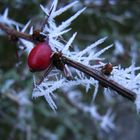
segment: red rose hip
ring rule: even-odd
[[[51,57],[52,51],[48,43],[46,42],[39,42],[41,43],[37,43],[34,48],[33,48],[29,54],[28,59],[28,65],[30,69],[32,72],[45,70],[51,63]]]

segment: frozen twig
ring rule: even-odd
[[[0,23],[0,29],[7,33],[8,35],[15,36],[15,37],[25,39],[33,42],[33,39],[31,35],[25,33],[19,32],[14,29],[12,29],[4,24],[2,23]]]
[[[111,80],[102,73],[101,72],[94,69],[92,69],[80,63],[70,59],[64,56],[62,56],[62,60],[64,63],[69,65],[81,71],[97,80],[102,84],[100,85],[105,85],[103,86],[108,87],[114,90],[119,94],[128,99],[132,101],[135,101],[135,93],[127,89],[121,85],[116,82],[112,80]]]
[[[64,56],[62,56],[62,59],[64,63],[69,65],[79,70],[92,77],[98,81],[102,84],[106,86],[104,87],[108,87],[116,91],[117,93],[130,100],[133,101],[135,100],[135,93],[127,89],[116,82],[103,75],[101,72],[94,69],[92,69],[78,62],[72,60]],[[19,32],[1,23],[0,24],[0,29],[1,29],[7,33],[9,35],[13,35],[19,38],[21,38],[31,41],[33,41],[33,39],[31,35],[24,33]]]

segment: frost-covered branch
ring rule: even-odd
[[[99,84],[106,88],[112,89],[124,97],[136,103],[138,110],[140,107],[140,103],[139,99],[140,93],[140,85],[139,87],[140,79],[140,74],[135,74],[135,70],[140,70],[140,68],[132,66],[123,70],[120,66],[113,67],[113,71],[110,74],[110,76],[105,76],[103,72],[101,72],[101,67],[105,65],[105,63],[101,61],[105,59],[101,57],[103,53],[112,47],[112,44],[102,49],[98,48],[106,39],[106,37],[102,38],[81,50],[80,51],[78,45],[71,49],[72,44],[75,38],[77,33],[74,33],[66,43],[61,40],[64,34],[68,33],[71,29],[70,25],[83,11],[84,13],[85,8],[80,9],[76,13],[69,17],[64,21],[63,21],[58,25],[55,18],[68,10],[78,3],[77,1],[69,4],[62,8],[57,9],[58,0],[54,0],[51,7],[49,8],[41,5],[41,8],[45,14],[45,20],[43,25],[38,32],[33,31],[33,27],[31,27],[28,35],[25,31],[29,25],[29,21],[20,32],[18,22],[8,22],[11,21],[7,16],[7,11],[6,9],[5,14],[0,17],[6,19],[4,22],[0,20],[0,29],[4,31],[9,35],[19,38],[19,42],[28,50],[28,55],[35,45],[32,42],[36,43],[38,41],[43,41],[47,42],[51,49],[53,53],[51,56],[52,58],[53,54],[61,52],[63,54],[60,58],[60,63],[67,67],[67,70],[72,73],[73,79],[71,80],[66,79],[60,72],[59,70],[55,70],[53,69],[50,73],[46,72],[43,79],[41,79],[41,83],[39,85],[34,79],[34,84],[33,97],[44,96],[47,101],[54,111],[57,107],[54,102],[52,98],[54,95],[54,91],[63,87],[69,87],[77,85],[83,85],[86,89],[86,93],[93,85],[95,89],[93,99],[95,99],[97,93],[99,88]],[[70,65],[78,70],[76,70],[69,68]],[[17,30],[13,29],[16,24]],[[100,61],[97,65],[96,61]],[[54,67],[56,65],[53,63]],[[51,78],[49,78],[51,74]]]
[[[18,30],[13,29],[10,27],[0,22],[0,29],[7,33],[9,36],[14,36],[12,37],[21,38],[32,42],[39,41],[35,39],[34,40],[35,36],[34,38],[35,34],[31,35],[26,33],[17,31]],[[39,34],[38,36],[40,36]]]
[[[62,58],[64,63],[65,63],[74,67],[79,70],[80,70],[85,73],[91,76],[97,80],[101,83],[108,87],[112,88],[113,90],[117,91],[118,94],[122,95],[122,96],[127,98],[132,101],[136,100],[135,99],[135,93],[134,93],[131,91],[123,87],[117,83],[111,80],[110,80],[103,75],[103,74],[96,70],[96,71],[81,64],[77,62],[70,60],[70,59],[63,56]],[[10,35],[13,35],[17,37],[25,39],[31,41],[33,41],[33,39],[31,35],[25,33],[19,32],[1,23],[0,24],[0,28]],[[91,46],[87,49],[85,49],[85,51],[86,53],[88,49],[92,48]],[[68,46],[67,44],[66,47],[63,49],[67,50]],[[81,53],[83,52],[83,50],[80,54],[83,54],[85,53]],[[93,47],[96,46],[95,44]]]
[[[128,99],[132,101],[135,101],[135,93],[132,91],[128,89],[127,89],[121,85],[105,76],[102,72],[95,69],[92,69],[80,63],[73,60],[71,60],[67,58],[64,56],[62,56],[62,60],[64,63],[69,65],[79,70],[92,77],[101,83],[102,86],[103,84],[103,86],[108,88],[108,87],[114,90],[119,94]]]
[[[10,36],[10,35],[15,37],[25,39],[31,41],[33,41],[32,36],[28,34],[16,31],[17,30],[13,29],[2,23],[0,23],[0,29],[4,31],[5,32]]]

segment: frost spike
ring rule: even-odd
[[[88,52],[92,49],[101,44],[107,39],[107,37],[103,37],[105,38],[102,38],[95,42],[89,46],[87,46],[87,48],[82,51],[80,51],[78,55],[82,56],[83,55]]]
[[[21,32],[25,32],[26,30],[29,26],[31,22],[30,19],[25,25],[21,31]]]
[[[50,10],[53,15],[53,12],[55,12],[58,2],[58,0],[54,0],[50,9]]]
[[[77,34],[78,33],[74,33],[67,43],[65,47],[62,51],[63,53],[63,51],[67,51],[68,50],[70,45],[71,45]]]
[[[136,103],[136,107],[138,114],[140,111],[140,93],[137,93],[136,96],[135,105]]]
[[[48,16],[49,15],[49,11],[47,11],[47,7],[46,9],[43,5],[40,4],[40,6],[43,12]]]
[[[58,31],[61,31],[69,26],[73,20],[74,20],[87,8],[84,8],[80,10],[75,14],[64,22],[62,22],[62,24],[58,26],[59,27],[55,29]]]
[[[19,31],[20,31],[19,27],[20,26],[16,25],[16,30]]]
[[[57,107],[50,94],[49,93],[44,96],[49,105],[54,112],[56,112]]]
[[[99,86],[99,85],[98,81],[95,85],[95,87],[93,95],[92,101],[94,101],[97,95],[98,90]]]
[[[79,2],[77,1],[75,1],[73,2],[62,8],[61,8],[55,12],[53,13],[52,18],[54,18],[60,15],[69,9],[77,3]]]
[[[9,9],[7,8],[6,8],[3,14],[3,17],[5,20],[8,16]]]
[[[113,45],[114,44],[110,45],[106,47],[97,53],[96,52],[95,57],[99,56],[107,50],[111,48]]]
[[[9,26],[15,25],[15,26],[19,25],[18,26],[22,27],[22,24],[19,23],[15,21],[8,18],[8,13],[9,9],[7,8],[6,8],[3,14],[4,15],[0,15],[0,22],[3,23],[4,23]]]
[[[71,29],[72,28],[65,30],[61,32],[51,35],[51,37],[57,37],[62,35],[70,31]]]
[[[29,34],[33,34],[33,25],[30,29]]]

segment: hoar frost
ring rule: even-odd
[[[73,21],[83,12],[85,11],[85,8],[82,9],[78,11],[72,16],[65,21],[64,21],[59,25],[55,22],[55,18],[68,10],[78,3],[78,1],[73,2],[66,6],[57,10],[57,6],[58,2],[57,0],[54,0],[50,9],[41,5],[41,8],[46,15],[47,19],[47,23],[45,25],[43,29],[42,34],[44,34],[48,33],[49,43],[53,51],[60,51],[64,54],[63,55],[71,59],[81,63],[92,68],[97,68],[101,66],[106,65],[102,62],[101,61],[105,59],[101,57],[100,57],[103,53],[112,47],[112,45],[110,45],[102,49],[97,51],[97,47],[104,42],[107,38],[108,37],[105,37],[99,40],[88,46],[83,50],[79,51],[77,51],[76,47],[72,49],[70,49],[74,40],[76,37],[77,33],[74,33],[70,39],[65,44],[60,41],[59,36],[62,36],[67,33],[71,30],[70,26]],[[80,85],[84,86],[86,89],[86,93],[93,85],[95,88],[93,96],[93,100],[94,100],[97,94],[99,85],[98,81],[92,78],[88,78],[85,74],[77,70],[73,70],[73,69],[68,67],[69,71],[70,71],[75,75],[72,80],[68,80],[63,76],[59,70],[55,70],[53,71],[46,77],[44,79],[40,85],[37,85],[35,81],[34,83],[35,87],[33,91],[33,97],[35,97],[44,96],[47,101],[52,109],[55,110],[57,107],[54,101],[53,100],[55,90],[65,87],[69,88],[73,86]],[[110,79],[111,79],[117,82],[127,88],[133,91],[139,96],[140,90],[139,83],[139,75],[135,75],[135,71],[140,69],[138,68],[140,67],[134,67],[134,65],[133,65],[128,68],[124,69],[123,69],[119,66],[115,66],[111,74]],[[101,62],[100,64],[96,65],[95,62],[96,60]],[[136,104],[137,108],[139,108],[139,104],[137,100]],[[49,78],[49,77],[53,77],[54,78]]]
[[[112,47],[112,44],[106,47],[97,51],[97,47],[105,41],[106,37],[103,38],[84,48],[84,50],[80,50],[75,47],[71,49],[70,48],[73,42],[76,37],[77,33],[74,33],[66,43],[62,43],[59,37],[61,37],[67,33],[71,30],[70,25],[80,14],[84,12],[86,8],[84,8],[78,11],[73,15],[59,25],[55,22],[55,18],[68,10],[78,4],[78,1],[75,1],[64,7],[57,9],[58,0],[54,0],[50,9],[41,5],[40,6],[47,18],[47,22],[43,28],[42,34],[47,35],[49,40],[49,44],[54,52],[61,51],[63,55],[71,59],[81,63],[88,67],[95,68],[105,65],[101,60],[105,60],[101,56],[103,53]],[[87,77],[84,73],[69,67],[66,65],[69,71],[74,75],[72,80],[67,80],[62,74],[59,70],[55,69],[52,70],[47,77],[46,76],[40,85],[36,85],[36,78],[34,74],[34,82],[33,97],[44,96],[51,108],[55,111],[57,107],[53,99],[56,95],[54,94],[56,90],[61,88],[62,92],[64,87],[68,89],[75,86],[80,85],[84,86],[87,92],[93,85],[94,87],[93,100],[95,100],[98,90],[99,86],[99,82],[92,78]],[[140,70],[140,67],[135,67],[134,62],[131,66],[125,69],[121,68],[121,66],[117,66],[113,67],[113,70],[109,78],[129,89],[136,93],[136,100],[135,102],[138,112],[140,108],[140,74],[136,74],[136,71]],[[85,112],[90,113],[91,117],[101,122],[100,126],[107,131],[111,128],[114,129],[115,127],[113,123],[114,117],[109,109],[104,117],[98,114],[95,104],[93,107],[87,106],[81,104],[81,108]],[[0,22],[1,22],[11,27],[16,27],[17,31],[26,32],[26,29],[29,27],[30,21],[23,27],[17,22],[8,18],[8,10],[7,8],[1,16],[0,14]],[[34,45],[33,43],[24,39],[20,39],[21,44],[23,44],[18,47],[22,49],[25,47],[28,55],[32,49]],[[124,49],[118,44],[117,44],[114,54],[123,53]],[[33,27],[30,27],[29,35],[33,33]],[[99,64],[95,64],[96,60],[101,62]],[[22,28],[20,31],[20,26]],[[105,92],[107,91],[105,87]]]

